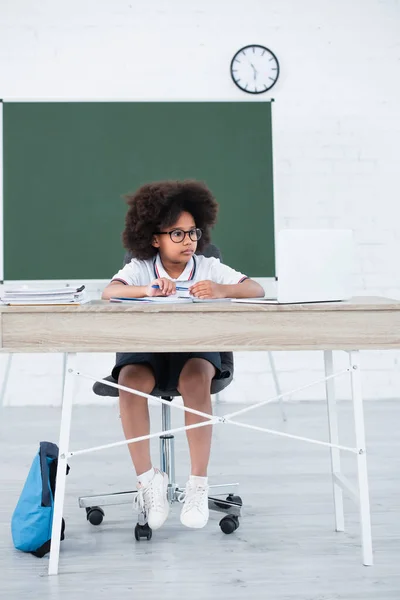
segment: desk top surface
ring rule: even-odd
[[[363,297],[346,302],[284,305],[260,305],[235,303],[135,304],[119,304],[106,301],[95,301],[79,306],[20,306],[0,308],[0,351],[17,352],[133,352],[156,352],[209,351],[264,350],[371,349],[400,347],[400,301],[385,298]]]
[[[119,312],[154,312],[220,312],[220,313],[241,312],[245,313],[254,312],[299,312],[316,311],[320,312],[343,311],[400,311],[400,301],[388,298],[363,296],[353,298],[349,301],[325,303],[285,304],[250,304],[231,302],[166,304],[156,303],[135,303],[131,304],[119,303],[113,303],[101,300],[94,300],[82,305],[4,306],[0,306],[0,314],[21,313],[64,313],[68,312],[79,313],[96,312],[100,313]]]

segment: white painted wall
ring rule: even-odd
[[[6,99],[250,99],[232,85],[229,75],[230,59],[238,48],[249,43],[261,43],[273,49],[281,63],[281,77],[269,97],[274,97],[275,194],[277,227],[354,228],[358,262],[355,280],[359,292],[400,298],[399,158],[400,142],[400,2],[396,0],[246,0],[139,1],[135,0],[4,0],[0,4],[0,96]],[[13,404],[37,402],[58,404],[61,356],[15,356],[6,400]],[[400,397],[400,352],[363,352],[364,388],[366,398]],[[273,391],[271,375],[265,372],[266,354],[240,354],[236,358],[236,381],[225,394],[232,400],[248,400]],[[283,389],[288,390],[322,374],[322,356],[317,353],[275,353]],[[99,375],[106,374],[113,360],[112,355],[87,355],[81,368]],[[323,397],[323,386],[294,395],[293,399],[317,399]],[[92,401],[89,382],[80,383],[78,401]],[[339,381],[339,397],[348,397],[348,388]],[[4,369],[5,357],[0,358]]]

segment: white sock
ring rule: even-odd
[[[204,477],[200,476],[190,475],[190,482],[194,484],[199,486],[206,487],[208,484],[208,477]]]
[[[138,483],[139,484],[144,487],[152,480],[155,474],[155,471],[153,466],[150,470],[139,475],[137,475],[137,479]]]

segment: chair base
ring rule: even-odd
[[[242,501],[240,497],[236,495],[231,491],[227,494],[222,492],[223,488],[236,486],[239,484],[229,484],[229,486],[219,485],[209,487],[212,488],[218,488],[217,494],[208,497],[208,502],[209,510],[225,514],[218,525],[225,534],[233,533],[239,526],[239,518],[241,514]],[[79,506],[86,509],[87,519],[91,524],[96,526],[101,524],[105,515],[104,511],[102,507],[106,506],[126,504],[128,503],[132,505],[137,494],[137,490],[109,494],[88,496],[79,498]],[[152,536],[152,532],[147,523],[147,518],[145,513],[138,513],[138,521],[134,530],[135,538],[138,542],[142,538],[150,540]],[[179,496],[185,490],[176,486],[169,485],[169,493],[170,503],[179,502]],[[218,495],[224,496],[221,499]]]
[[[241,504],[233,499],[237,497],[232,490],[232,486],[238,486],[238,484],[228,484],[224,485],[209,486],[211,491],[214,487],[220,489],[216,494],[208,497],[209,510],[228,514],[239,517],[241,516]],[[136,490],[121,492],[87,496],[78,498],[79,507],[89,509],[114,505],[133,504],[135,498],[137,494]],[[171,504],[177,502],[180,494],[185,490],[179,487],[169,485],[169,492],[171,489],[172,497]],[[221,491],[221,488],[227,488],[229,491]],[[227,496],[226,500],[217,496]]]

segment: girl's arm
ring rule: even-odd
[[[247,279],[242,282],[237,284],[218,284],[210,280],[206,280],[198,282],[189,288],[190,293],[194,296],[202,299],[213,298],[242,298],[263,297],[265,296],[265,292],[261,285],[251,279]]]
[[[138,298],[142,298],[146,296],[147,286],[140,286],[126,285],[120,282],[116,281],[112,281],[103,290],[101,298],[104,300],[108,300],[112,297]]]
[[[145,286],[126,285],[118,281],[111,281],[102,292],[102,299],[108,300],[112,297],[137,298],[142,298],[150,296],[168,296],[176,292],[176,283],[166,278],[160,278],[155,280]]]
[[[265,292],[261,285],[255,281],[249,278],[240,283],[232,285],[221,285],[226,295],[223,297],[232,298],[244,298],[263,297],[265,296]]]

